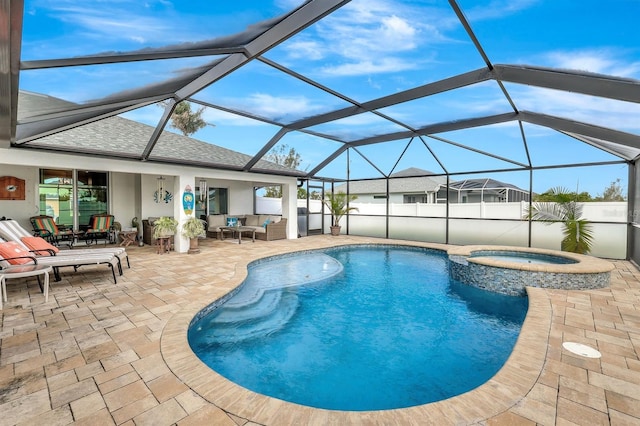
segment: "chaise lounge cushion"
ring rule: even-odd
[[[33,259],[29,257],[33,257],[33,254],[24,249],[18,242],[12,241],[5,242],[0,242],[0,257],[8,262],[13,265],[19,265],[29,263],[33,263]]]
[[[24,236],[20,238],[23,244],[29,248],[33,252],[39,255],[47,256],[52,254],[58,253],[59,249],[40,237],[28,237]]]

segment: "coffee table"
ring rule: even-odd
[[[238,236],[238,243],[241,244],[242,240],[242,233],[244,232],[246,233],[251,232],[252,236],[252,242],[255,242],[255,228],[251,227],[241,226],[228,226],[230,227],[224,226],[226,227],[220,227],[221,240],[224,240],[224,232],[227,231],[232,233],[232,238],[236,238],[235,237],[236,232]]]

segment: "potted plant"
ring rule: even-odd
[[[176,229],[177,231],[178,222],[176,219],[169,217],[161,217],[153,223],[154,230],[153,235],[154,239],[160,238],[164,238],[169,237],[175,235]]]
[[[352,211],[358,211],[358,208],[349,206],[349,203],[357,199],[357,195],[348,195],[343,192],[333,193],[329,192],[326,196],[324,203],[332,214],[331,234],[335,236],[339,235],[341,227],[339,223],[342,217],[346,214]]]
[[[187,253],[192,254],[198,253],[201,251],[198,247],[198,238],[206,235],[205,230],[204,221],[195,217],[190,217],[182,224],[182,235],[190,240],[190,247]]]

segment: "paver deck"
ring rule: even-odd
[[[530,292],[530,309],[517,346],[504,368],[490,382],[471,392],[449,400],[403,410],[358,413],[336,412],[302,407],[251,393],[225,380],[200,365],[184,342],[185,326],[196,310],[233,289],[246,276],[246,264],[253,259],[286,252],[326,247],[337,244],[393,241],[349,236],[315,236],[295,240],[259,241],[248,245],[210,239],[200,242],[202,253],[157,255],[154,246],[128,247],[132,267],[114,284],[103,267],[83,267],[77,272],[63,271],[61,282],[52,282],[47,304],[35,279],[13,281],[8,287],[8,301],[0,313],[0,425],[25,424],[151,424],[156,425],[349,424],[484,424],[489,425],[640,424],[640,273],[631,262],[616,261],[610,287],[598,290],[576,291],[535,289]],[[582,342],[598,349],[603,354],[601,359],[582,358],[561,348],[564,341]],[[420,245],[447,247],[442,245],[410,243]]]

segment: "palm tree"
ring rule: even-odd
[[[570,197],[570,193],[566,188],[559,187],[550,189],[549,194],[558,201],[551,202],[536,202],[532,203],[531,209],[525,213],[525,219],[529,219],[543,222],[548,225],[560,222],[562,223],[562,232],[564,237],[561,243],[561,250],[575,253],[586,254],[590,252],[593,244],[593,230],[590,222],[582,218],[583,210],[583,205]]]
[[[338,235],[340,227],[339,222],[343,216],[352,211],[358,211],[358,208],[348,206],[349,203],[357,199],[357,195],[351,195],[347,196],[347,194],[343,192],[333,193],[329,192],[326,196],[324,202],[330,211],[333,217],[333,220],[331,228],[332,235]]]

